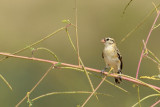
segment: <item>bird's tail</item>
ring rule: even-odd
[[[122,81],[121,77],[116,77],[115,80],[116,83],[119,84],[121,83],[119,82],[123,82]]]
[[[122,80],[121,76],[117,76],[119,77],[115,77],[115,81],[117,84],[121,84],[119,83],[123,81]],[[120,70],[116,73],[121,74],[122,74],[121,70]]]

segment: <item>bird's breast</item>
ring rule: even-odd
[[[108,56],[112,57],[113,56],[114,57],[116,53],[115,48],[111,46],[109,46],[103,49],[105,50],[102,52],[104,52],[104,56]]]
[[[117,62],[118,64],[119,62],[118,58],[117,53],[114,47],[106,47],[108,48],[104,48],[103,53],[105,62],[107,63],[105,64],[115,68],[117,66]]]

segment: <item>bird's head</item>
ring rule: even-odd
[[[104,38],[100,41],[103,43],[105,44],[103,45],[111,45],[115,43],[115,40],[113,38],[107,37],[105,38]]]

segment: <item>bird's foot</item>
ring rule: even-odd
[[[102,75],[105,71],[104,68],[103,70],[101,70]]]
[[[115,78],[115,82],[118,84],[120,84],[120,82],[122,82],[121,74],[122,74],[121,70],[118,70],[117,74],[119,74],[118,77]]]

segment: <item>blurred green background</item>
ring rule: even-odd
[[[130,0],[86,0],[88,1],[77,0],[78,16],[78,28],[79,40],[80,54],[85,66],[97,69],[103,69],[105,65],[103,60],[101,57],[102,50],[104,46],[100,42],[101,39],[108,36],[115,38],[119,49],[123,57],[124,66],[123,71],[124,74],[135,77],[138,63],[143,45],[142,40],[146,38],[156,15],[156,11],[152,16],[147,19],[145,23],[128,38],[120,44],[121,39],[146,17],[146,16],[154,7],[152,1],[156,4],[160,3],[160,0],[139,0],[141,1],[134,0],[127,9],[124,15],[122,13],[124,8],[129,1]],[[75,23],[75,0],[16,0],[12,1],[6,0],[0,0],[0,52],[5,52],[12,53],[42,38],[60,28],[66,25],[60,21],[64,19],[68,19],[73,23]],[[26,94],[38,81],[50,66],[50,64],[45,63],[14,58],[10,58],[0,63],[0,72],[7,80],[13,88],[13,92],[9,89],[1,78],[0,80],[0,107],[14,107]],[[51,92],[72,91],[91,91],[89,83],[84,73],[73,70],[68,70],[59,69],[55,70],[52,70],[47,76],[33,92],[30,96],[31,99],[43,94]],[[133,83],[124,80],[120,86],[129,91],[126,93],[105,82],[100,88],[98,92],[104,93],[112,95],[112,97],[99,95],[98,94],[99,100],[98,102],[95,97],[92,97],[85,107],[130,107],[138,101],[137,94],[137,88],[133,88]],[[61,31],[49,39],[33,47],[35,48],[40,47],[44,47],[49,49],[56,53],[62,63],[63,62],[77,64],[77,57],[69,42],[65,31]],[[43,98],[34,102],[32,107],[74,107],[79,104],[81,105],[88,98],[89,94],[70,94],[65,95],[54,95]],[[139,76],[146,75],[150,76],[159,74],[156,64],[149,60],[144,58],[141,65]],[[160,49],[159,45],[160,35],[159,37],[160,31],[158,27],[153,32],[149,40],[147,47],[160,58]],[[47,52],[43,51],[39,51],[34,54],[35,57],[52,60],[56,60]],[[156,92],[146,87],[140,86],[140,94],[141,98]],[[158,100],[154,97],[142,102],[142,107],[148,107]],[[69,31],[72,38],[75,44],[75,29],[70,26]],[[101,80],[91,76],[94,87],[98,85]],[[19,54],[22,55],[31,57],[31,50],[29,49]],[[160,86],[159,81],[152,81],[144,79],[142,80],[154,85]],[[20,107],[27,107],[27,101],[25,100]],[[114,83],[114,78],[108,77],[107,79]],[[160,17],[156,23],[160,23]],[[1,55],[0,58],[4,58]]]

